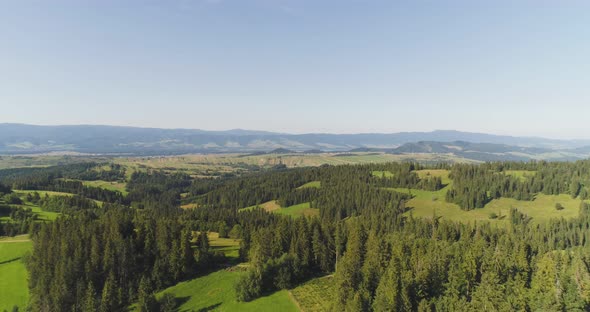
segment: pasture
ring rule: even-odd
[[[287,207],[274,211],[276,213],[293,217],[306,216],[306,217],[311,216],[318,216],[319,214],[319,209],[311,208],[309,202],[305,203],[303,203]]]
[[[571,196],[565,194],[559,195],[551,195],[537,194],[533,201],[524,201],[508,198],[495,199],[488,203],[485,207],[475,209],[468,211],[463,210],[457,205],[453,203],[449,203],[445,201],[445,197],[448,186],[435,192],[413,189],[395,188],[391,190],[403,193],[410,194],[414,197],[406,203],[406,207],[410,209],[405,213],[414,217],[429,218],[434,216],[441,217],[447,220],[462,222],[487,221],[504,225],[508,223],[507,219],[501,217],[508,215],[511,208],[515,208],[531,217],[533,223],[542,223],[555,218],[570,218],[577,217],[581,200],[577,199],[572,199]],[[564,209],[560,210],[554,209],[557,203],[563,204]],[[495,214],[499,217],[495,219],[490,219],[491,214]]]
[[[97,181],[81,181],[85,186],[94,187],[96,187],[112,191],[116,191],[120,192],[124,195],[127,195],[126,187],[126,183],[122,182],[114,182],[99,180],[95,180]]]
[[[157,294],[158,299],[165,293],[173,294],[179,303],[178,311],[226,311],[261,312],[270,311],[268,312],[280,311],[289,312],[298,310],[295,304],[289,297],[288,291],[284,290],[276,292],[246,303],[237,301],[234,286],[238,279],[246,273],[239,266],[235,266],[225,270],[221,270],[177,284],[162,291]]]
[[[24,263],[21,261],[23,256],[31,250],[32,244],[25,234],[17,237],[6,237],[0,238],[0,311],[8,310],[9,312],[16,304],[23,312],[27,305],[29,297],[27,279],[27,272]]]
[[[422,170],[418,170],[414,171],[418,176],[421,179],[426,179],[430,177],[440,177],[441,179],[442,184],[447,185],[451,183],[452,181],[449,177],[449,170],[441,169],[426,169]]]
[[[279,214],[286,215],[293,217],[306,216],[315,216],[319,215],[319,209],[311,208],[309,202],[305,203],[298,204],[287,207],[281,207],[275,199],[271,201],[267,202],[260,205],[256,205],[240,209],[238,211],[246,211],[255,209],[257,207],[261,208],[268,212],[271,212]]]

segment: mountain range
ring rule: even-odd
[[[276,150],[295,152],[348,152],[421,153],[438,153],[453,154],[465,158],[483,160],[524,160],[531,159],[572,160],[590,157],[590,140],[560,140],[535,137],[520,137],[456,131],[452,130],[440,130],[429,132],[419,132],[344,134],[311,133],[307,134],[291,134],[237,129],[225,131],[210,131],[194,129],[167,129],[90,125],[54,126],[45,126],[5,123],[0,125],[0,154],[28,154],[58,152],[71,152],[99,154],[156,155],[191,153],[266,153]]]

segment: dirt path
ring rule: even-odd
[[[0,238],[0,244],[3,243],[16,243],[27,242],[31,241],[28,235],[18,235],[20,236],[10,237]]]
[[[0,244],[5,243],[16,243],[29,242],[30,240],[28,239],[26,240],[4,240],[0,241]]]

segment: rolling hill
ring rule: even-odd
[[[290,152],[321,151],[325,152],[374,151],[392,153],[449,153],[465,158],[481,160],[519,160],[536,159],[569,160],[584,158],[590,155],[590,141],[559,140],[530,137],[517,137],[455,131],[451,130],[440,130],[429,132],[407,132],[384,134],[288,134],[237,129],[225,131],[209,131],[194,129],[165,129],[87,125],[65,126],[43,126],[5,123],[0,125],[0,154],[28,154],[58,152],[68,152],[96,154],[158,155],[192,153],[264,153],[286,151]]]

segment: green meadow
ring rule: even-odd
[[[290,299],[288,291],[284,290],[267,295],[250,302],[237,302],[234,286],[238,279],[246,273],[239,266],[235,266],[225,270],[220,270],[207,275],[177,284],[158,293],[157,297],[161,296],[165,293],[169,293],[175,296],[180,305],[177,311],[233,311],[252,312],[299,311],[294,302]]]
[[[427,191],[418,189],[398,188],[386,188],[390,190],[411,195],[413,197],[405,204],[408,209],[406,214],[414,217],[429,218],[434,216],[458,222],[487,221],[504,225],[508,222],[505,218],[509,213],[510,209],[515,208],[532,218],[532,222],[541,223],[556,218],[573,218],[578,216],[581,199],[572,199],[568,194],[554,195],[537,194],[532,201],[524,201],[508,198],[494,199],[484,207],[468,211],[462,210],[457,204],[446,202],[445,198],[447,192],[452,185],[448,170],[420,170],[415,172],[423,179],[429,176],[440,176],[445,187],[437,191]],[[534,175],[535,171],[513,170],[505,173],[522,179],[526,179]],[[557,202],[565,208],[561,210],[554,209]],[[489,218],[493,214],[497,215],[495,219]]]
[[[116,191],[120,192],[124,195],[127,195],[128,193],[126,189],[126,183],[122,182],[113,182],[98,180],[94,181],[81,181],[85,186],[94,187],[96,187],[112,191]]]
[[[518,178],[523,181],[528,179],[536,174],[536,171],[520,170],[506,170],[503,172],[507,175],[509,175]]]
[[[239,209],[239,211],[246,211],[255,209],[257,207],[261,208],[269,212],[295,217],[306,216],[315,216],[319,215],[319,209],[311,208],[309,202],[298,204],[287,207],[281,207],[276,200],[274,200],[261,204]]]
[[[288,215],[293,217],[306,216],[315,216],[319,215],[319,209],[311,208],[309,202],[305,202],[307,203],[303,203],[283,208],[274,211],[274,213],[285,215]]]
[[[209,244],[212,251],[219,251],[224,252],[225,256],[229,258],[237,259],[239,256],[240,240],[228,238],[220,238],[219,233],[215,232],[209,232],[208,234]]]
[[[445,195],[448,187],[441,190],[434,192],[412,189],[405,189],[401,188],[391,189],[403,193],[410,194],[414,197],[406,203],[406,207],[410,209],[405,213],[414,217],[424,217],[429,218],[435,216],[449,220],[461,222],[484,221],[489,221],[495,223],[503,224],[509,222],[502,216],[507,216],[511,208],[515,208],[532,218],[532,222],[541,223],[556,218],[572,218],[578,216],[581,199],[573,199],[567,194],[553,195],[537,194],[533,201],[524,201],[508,198],[495,199],[488,203],[485,207],[474,209],[469,211],[463,210],[457,205],[453,203],[449,203],[445,201]],[[554,208],[558,202],[565,208],[562,210],[558,210]],[[489,218],[493,214],[499,217],[495,219]]]
[[[5,237],[0,239],[0,311],[6,310],[10,311],[14,306],[18,306],[21,311],[24,311],[27,305],[29,296],[27,281],[27,273],[25,265],[22,261],[22,257],[32,249],[32,243],[28,239],[26,235],[14,237]]]

